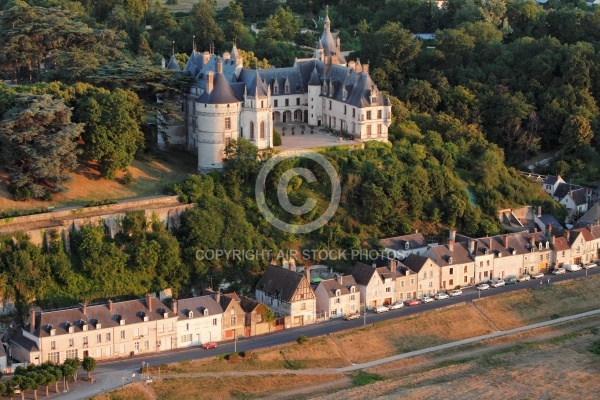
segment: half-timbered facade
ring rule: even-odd
[[[295,271],[270,264],[257,284],[255,294],[257,300],[262,302],[268,306],[279,316],[290,316],[291,322],[290,323],[291,327],[299,326],[314,323],[316,318],[316,297],[310,285],[310,273],[308,268],[306,268],[306,274],[300,274]]]

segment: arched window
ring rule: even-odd
[[[252,120],[250,123],[250,128],[249,139],[254,139],[254,124]]]
[[[263,120],[260,124],[260,139],[264,139],[265,137],[265,125]]]

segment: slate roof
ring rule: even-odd
[[[269,265],[256,286],[256,289],[262,291],[271,297],[279,299],[286,302],[291,302],[294,294],[300,285],[303,279],[306,279],[304,275],[288,269],[273,265]]]
[[[408,257],[403,260],[403,264],[409,268],[412,272],[419,273],[420,271],[425,265],[430,258],[419,255],[414,254],[410,254]]]
[[[249,313],[253,312],[262,304],[258,301],[244,296],[240,298],[240,305],[244,312]]]
[[[351,275],[346,275],[341,277],[343,283],[341,283],[336,279],[332,279],[322,280],[316,287],[323,286],[329,298],[336,297],[336,291],[339,290],[341,295],[345,295],[350,294],[350,287],[357,286],[356,282]]]
[[[21,329],[11,338],[10,342],[14,343],[26,350],[30,352],[40,351],[39,350],[39,349],[34,341],[28,338],[23,335],[23,330]]]
[[[55,329],[55,335],[68,334],[71,325],[74,332],[82,332],[85,326],[88,331],[95,330],[98,323],[100,323],[102,328],[115,327],[120,325],[120,320],[124,319],[126,325],[143,322],[144,316],[148,316],[148,321],[153,321],[163,319],[164,312],[169,312],[172,316],[172,311],[156,298],[152,296],[151,300],[152,306],[152,310],[148,309],[145,299],[132,300],[121,302],[116,302],[112,304],[112,312],[107,304],[87,306],[85,315],[82,307],[53,311],[42,311],[40,315],[36,315],[36,328],[35,335],[42,337],[50,336],[50,329]]]
[[[466,243],[454,243],[452,252],[449,248],[449,245],[443,245],[431,247],[425,254],[441,267],[451,266],[459,264],[472,263],[474,259],[470,256]],[[452,263],[448,263],[452,257]]]
[[[318,70],[317,69],[316,65],[315,65],[311,74],[310,78],[308,82],[308,85],[317,86],[321,86],[321,81],[319,78]]]
[[[548,175],[543,181],[542,183],[548,185],[555,185],[559,178],[560,177],[552,175]]]
[[[357,262],[353,268],[351,274],[357,283],[363,285],[368,285],[372,277],[376,272],[376,268],[373,267],[360,262]]]
[[[175,55],[172,55],[166,68],[170,70],[177,70],[177,71],[181,70],[181,68],[178,63],[176,58]]]
[[[497,256],[506,256],[526,254],[532,252],[539,251],[538,243],[542,243],[544,251],[546,242],[550,242],[550,239],[546,237],[544,233],[540,232],[530,234],[527,232],[520,232],[503,235],[499,235],[491,237],[481,238],[475,240],[475,255],[480,256],[493,253]]]
[[[576,206],[587,204],[587,190],[584,188],[580,188],[575,190],[574,190],[570,193],[572,198]]]
[[[191,298],[177,300],[178,310],[177,316],[179,320],[189,319],[189,312],[192,311],[193,313],[192,319],[205,317],[204,311],[208,309],[208,316],[213,316],[222,314],[223,310],[211,295],[204,295]]]
[[[205,91],[196,101],[200,103],[209,104],[229,104],[239,102],[243,99],[238,99],[234,93],[224,74],[218,72],[214,74],[213,81],[213,90],[209,93]]]
[[[600,225],[595,225],[590,228],[591,233],[595,240],[596,239],[600,239]]]
[[[406,243],[410,244],[409,245],[409,250],[414,250],[412,249],[427,247],[427,241],[421,233],[416,233],[412,234],[394,237],[381,239],[380,242],[384,247],[389,248],[395,250],[406,250]]]
[[[559,201],[565,197],[569,192],[570,191],[575,189],[576,187],[575,186],[568,183],[560,183],[557,187],[553,195],[555,198],[559,199]]]
[[[583,222],[584,224],[587,223],[594,223],[598,220],[600,220],[600,202],[598,202],[592,206],[579,220],[578,223]]]
[[[538,217],[538,219],[546,226],[550,223],[553,228],[562,229],[562,226],[552,215],[548,214],[544,214]]]
[[[267,95],[267,87],[264,83],[260,75],[258,70],[255,70],[254,78],[251,83],[248,87],[247,92],[249,96],[266,97]]]

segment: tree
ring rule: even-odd
[[[286,41],[288,42],[293,41],[296,36],[300,32],[301,22],[295,18],[290,9],[279,5],[274,15],[268,18],[264,27],[259,34],[260,35],[276,41]]]
[[[212,44],[217,48],[221,47],[225,38],[223,32],[216,22],[216,14],[214,1],[210,0],[201,0],[193,6],[190,15],[190,21],[194,27],[194,32],[196,39],[197,45],[199,49],[209,49]]]
[[[253,143],[248,140],[240,137],[239,139],[230,141],[225,148],[225,156],[223,160],[223,164],[226,175],[227,174],[242,176],[245,181],[258,172],[260,164],[259,161],[258,148]]]
[[[88,380],[92,381],[92,378],[91,373],[95,370],[96,366],[96,360],[92,357],[87,356],[83,358],[82,364],[82,368],[87,372],[88,376]]]
[[[9,110],[0,124],[0,140],[1,158],[10,173],[10,189],[18,200],[25,200],[30,197],[39,198],[47,198],[52,193],[59,193],[68,190],[64,185],[70,179],[69,175],[77,166],[77,139],[83,131],[83,124],[71,123],[71,111],[62,100],[55,99],[48,95],[37,96],[33,95],[21,95],[16,99],[14,107]]]
[[[66,378],[65,382],[67,386],[67,390],[69,390],[68,384],[68,380],[73,376],[74,381],[77,381],[77,371],[81,363],[81,361],[77,358],[67,358],[64,362],[61,367],[63,372],[63,376]]]
[[[238,41],[248,34],[249,32],[248,28],[244,24],[244,15],[242,6],[238,1],[233,0],[223,10],[225,22],[225,38],[229,41]]]
[[[560,141],[567,152],[572,152],[588,145],[589,145],[594,135],[589,120],[583,116],[577,115],[573,115],[566,120],[561,133]]]
[[[117,171],[126,169],[132,162],[137,151],[144,146],[144,136],[139,126],[144,119],[143,108],[138,96],[134,92],[117,88],[115,91],[99,90],[90,93],[81,101],[76,114],[78,121],[85,121],[86,125],[83,136],[84,144],[84,157],[89,160],[97,161],[103,176],[109,179],[114,179]]]

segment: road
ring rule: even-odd
[[[542,280],[538,279],[483,291],[479,293],[473,288],[464,289],[462,296],[432,302],[413,307],[405,307],[401,309],[379,314],[368,312],[365,318],[349,321],[339,319],[317,324],[277,332],[252,338],[238,340],[236,344],[229,342],[220,343],[218,348],[207,350],[197,347],[174,350],[167,353],[159,353],[152,355],[135,356],[130,358],[113,360],[99,363],[93,375],[97,379],[96,383],[70,384],[72,390],[56,397],[57,399],[74,400],[85,398],[118,388],[123,385],[140,380],[138,373],[143,361],[153,366],[164,364],[211,357],[224,353],[234,352],[234,348],[238,351],[252,350],[294,342],[300,334],[312,337],[333,333],[362,326],[365,322],[371,324],[376,322],[414,314],[428,310],[436,309],[463,302],[507,292],[544,285],[580,277],[585,277],[586,270],[576,272],[559,275],[548,275]],[[600,273],[600,268],[587,271],[588,275],[595,275]]]

